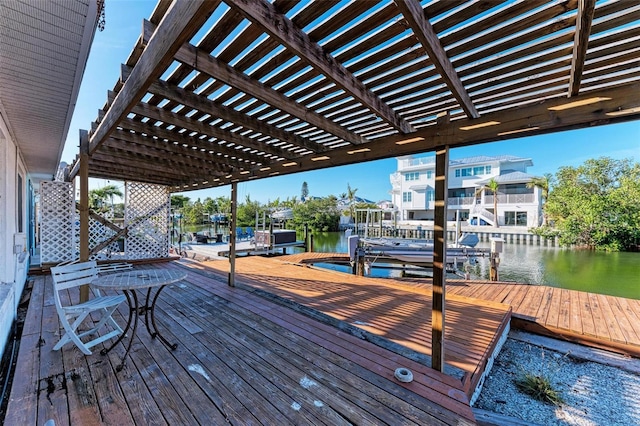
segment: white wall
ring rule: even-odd
[[[24,232],[28,230],[27,211],[26,205],[31,201],[26,199],[27,195],[28,179],[24,165],[13,141],[7,136],[9,133],[0,117],[0,356],[2,356],[17,310],[17,305],[24,287],[29,261],[29,256],[20,256],[27,263],[17,264],[18,255],[14,254],[14,237],[18,230],[17,217],[17,172],[21,171],[23,179],[23,203],[25,207],[22,212]]]

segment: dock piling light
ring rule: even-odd
[[[489,277],[490,281],[499,281],[498,267],[500,262],[499,254],[503,251],[504,240],[501,238],[491,238],[490,266],[490,275]]]

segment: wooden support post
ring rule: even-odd
[[[433,266],[432,305],[432,368],[438,371],[444,371],[444,358],[445,306],[446,259],[447,236],[446,232],[447,216],[447,181],[449,158],[449,147],[445,146],[436,150],[435,202],[434,221],[434,243]]]
[[[490,281],[498,281],[499,279],[498,271],[499,257],[498,253],[491,252],[490,255],[490,278],[489,276]]]
[[[236,242],[237,210],[237,182],[233,182],[231,185],[231,216],[229,232],[230,233],[229,240],[229,254],[230,270],[228,278],[228,285],[231,287],[235,287],[235,274]]]
[[[89,169],[88,165],[89,157],[89,144],[88,131],[84,130],[80,130],[80,154],[79,158],[80,166],[79,174],[80,198],[79,207],[80,225],[79,234],[80,242],[79,252],[81,262],[89,261],[89,202],[88,177]],[[89,285],[84,285],[80,287],[80,302],[88,301],[89,297]]]
[[[364,276],[365,268],[365,257],[363,251],[358,249],[356,252],[356,275],[359,276]]]
[[[309,252],[314,252],[314,238],[312,233],[310,233],[309,236]]]
[[[309,234],[308,224],[305,223],[304,226],[304,235],[305,247],[305,251],[309,252],[310,251]]]

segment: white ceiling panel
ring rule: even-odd
[[[0,0],[0,111],[27,164],[30,173],[34,175],[55,175],[66,138],[93,36],[96,28],[97,0]]]

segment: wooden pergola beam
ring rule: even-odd
[[[589,41],[590,31],[595,9],[595,0],[578,0],[578,5],[576,21],[576,27],[574,37],[573,52],[571,66],[571,71],[569,84],[568,97],[573,97],[579,93],[580,87]]]
[[[360,102],[367,108],[389,123],[396,129],[402,133],[411,133],[415,131],[414,127],[400,116],[387,104],[370,90],[343,65],[317,43],[313,42],[306,33],[299,28],[288,18],[277,10],[274,5],[263,0],[225,0],[225,2],[239,11],[249,20],[260,27],[272,37],[277,40],[318,71]]]
[[[90,139],[89,154],[93,153],[97,148],[110,134],[127,114],[133,105],[140,101],[151,83],[158,78],[171,63],[175,52],[198,31],[218,5],[220,1],[208,0],[192,0],[188,1],[174,1],[158,26],[156,31],[150,39],[131,75],[107,112],[104,118]]]
[[[275,172],[281,175],[319,169],[418,153],[433,150],[437,147],[447,145],[451,148],[473,144],[506,140],[561,131],[630,121],[640,119],[640,100],[637,95],[640,91],[640,83],[634,82],[620,86],[590,91],[572,98],[560,97],[538,101],[516,109],[485,114],[482,121],[471,119],[461,119],[426,127],[411,135],[391,135],[361,146],[345,146],[333,149],[325,154],[328,158],[322,161],[313,161],[311,155],[297,160],[294,167],[283,167],[282,161],[269,164],[261,157],[245,153],[241,159],[251,159],[263,163],[253,165],[251,179],[257,179],[272,176]],[[120,124],[125,128],[193,146],[208,147],[208,142],[179,134],[159,127],[126,119]],[[210,185],[229,184],[232,179],[247,180],[249,176],[235,173],[232,177]],[[76,160],[72,167],[70,178],[77,176],[80,162]],[[224,162],[235,165],[235,159],[225,157]],[[197,153],[194,148],[194,155],[207,156],[209,151]],[[564,104],[575,104],[570,108],[564,108]]]
[[[467,116],[471,118],[477,118],[480,116],[475,107],[468,93],[446,53],[437,35],[428,19],[425,15],[423,8],[417,0],[396,0],[395,3],[412,29],[416,37],[422,45],[434,66],[445,82]]]
[[[200,151],[200,155],[210,155],[209,151],[228,156],[225,161],[231,166],[240,168],[248,164],[254,163],[267,165],[273,163],[273,159],[269,158],[249,152],[241,152],[237,149],[228,147],[226,145],[199,139],[191,136],[186,136],[174,131],[126,118],[120,123],[121,127],[140,133],[157,137],[172,142],[178,142],[179,147],[186,143],[193,151]],[[228,157],[238,157],[242,156],[236,160]]]
[[[217,173],[227,174],[235,169],[232,168],[215,160],[219,157],[213,153],[206,156],[194,155],[192,149],[181,145],[177,145],[132,132],[116,129],[108,140],[103,144],[106,146],[123,149],[134,153],[160,157],[163,156],[171,156],[172,160],[187,166],[211,170]]]
[[[367,139],[350,131],[316,112],[294,101],[268,86],[235,69],[204,51],[188,43],[184,43],[174,55],[174,59],[190,66],[196,70],[237,89],[320,129],[354,145],[366,143]],[[154,25],[145,20],[144,31],[145,38],[152,34]]]
[[[95,158],[92,157],[91,167],[98,162],[106,164],[115,164],[127,166],[135,168],[136,166],[141,172],[148,171],[158,174],[163,173],[178,178],[189,178],[194,176],[194,168],[177,163],[167,158],[156,158],[127,151],[118,148],[114,148],[105,146],[99,153],[95,153]],[[206,176],[210,176],[206,170],[198,170],[199,174]]]
[[[208,172],[212,175],[216,175],[221,176],[229,173],[233,170],[217,162],[200,157],[185,156],[177,150],[150,148],[149,145],[135,142],[135,139],[141,139],[146,137],[135,134],[124,135],[128,140],[122,139],[114,132],[110,138],[102,144],[103,146],[128,152],[136,155],[149,156],[153,159],[160,158],[168,160],[173,164],[180,168],[189,169],[197,168]]]
[[[296,134],[265,122],[231,108],[226,107],[218,103],[207,98],[163,81],[157,81],[150,86],[149,92],[162,97],[210,115],[272,137],[288,144],[292,144],[316,153],[329,151],[325,146],[306,139]]]
[[[640,107],[640,100],[637,95],[640,91],[640,83],[633,83],[628,85],[589,92],[570,99],[563,97],[545,100],[513,110],[490,113],[482,116],[482,122],[477,119],[461,119],[426,127],[411,135],[394,135],[377,140],[375,144],[368,144],[362,147],[346,146],[333,150],[326,155],[331,158],[321,162],[313,162],[309,159],[299,160],[297,166],[279,170],[281,174],[352,164],[356,161],[368,161],[432,151],[441,146],[447,145],[451,148],[543,134],[565,130],[622,122],[640,119],[640,111],[619,114],[616,112]],[[575,107],[564,109],[564,105],[577,103]]]
[[[199,120],[196,120],[146,103],[140,102],[131,109],[132,113],[170,124],[211,137],[237,145],[250,151],[261,151],[279,158],[292,159],[301,157],[294,152],[291,152],[269,144],[259,144],[256,140],[225,129],[207,124]]]

